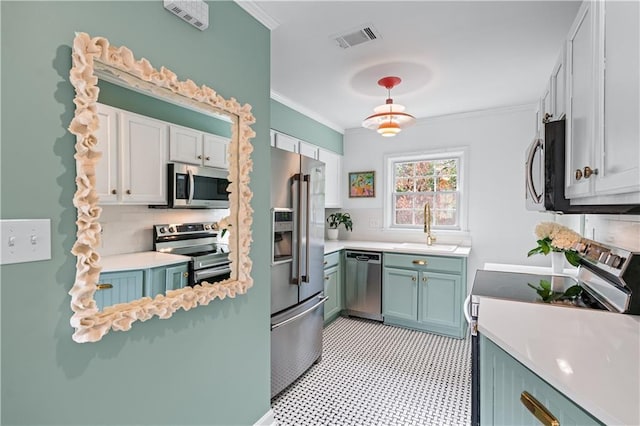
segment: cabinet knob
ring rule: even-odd
[[[428,277],[424,276],[422,277],[422,281],[426,283],[427,282],[427,278]]]
[[[331,278],[329,276],[325,276],[324,278],[325,280],[329,280]]]
[[[188,278],[189,275],[188,272],[184,272],[183,275],[184,278]]]
[[[209,161],[210,159],[210,157],[208,156],[204,158],[206,159],[205,160]]]
[[[112,189],[111,192],[111,194],[116,195],[117,193],[118,192],[114,189]]]
[[[581,169],[576,169],[575,174],[575,178],[576,180],[580,180],[582,178],[583,174]]]
[[[131,195],[132,193],[132,192],[129,188],[126,192],[127,195]]]
[[[598,175],[598,169],[592,169],[588,166],[585,166],[584,169],[584,177],[587,178],[588,178],[595,174],[596,175]]]
[[[102,290],[109,289],[113,288],[113,285],[109,283],[105,283],[101,284],[97,284],[97,290]]]
[[[413,277],[412,275],[411,280],[415,282],[417,279],[414,275]]]
[[[202,159],[202,155],[198,155],[197,157],[198,159]]]
[[[327,265],[328,263],[328,261],[324,261],[323,265]]]
[[[427,262],[424,260],[413,260],[412,263],[416,265],[420,265],[423,266],[427,265]]]

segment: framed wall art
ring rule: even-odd
[[[371,197],[375,197],[375,171],[365,171],[363,172],[350,172],[348,181],[349,183],[349,198]]]

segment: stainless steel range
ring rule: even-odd
[[[512,272],[477,270],[471,292],[465,303],[464,310],[471,332],[472,378],[472,406],[471,414],[473,426],[480,425],[480,378],[479,373],[480,339],[477,325],[483,298],[492,298],[534,303],[544,303],[562,308],[595,309],[624,314],[640,315],[640,253],[610,246],[583,238],[574,248],[580,257],[580,264],[577,277],[559,275],[553,276]],[[546,303],[542,298],[542,293],[547,299]],[[547,286],[547,291],[543,291],[543,286]]]
[[[215,228],[215,223],[205,223],[171,224],[153,225],[154,251],[183,255],[192,257],[189,263],[189,285],[193,286],[204,281],[212,283],[221,281],[230,277],[229,245],[220,243],[217,238],[219,233]]]

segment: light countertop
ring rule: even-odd
[[[472,247],[464,246],[457,246],[454,251],[447,248],[450,246],[445,244],[441,245],[436,244],[432,246],[427,246],[426,244],[412,243],[400,243],[388,242],[366,241],[340,240],[335,241],[329,240],[325,240],[325,254],[344,249],[350,249],[376,251],[385,252],[408,253],[426,255],[451,256],[456,257],[468,257]]]
[[[478,319],[479,331],[544,380],[602,422],[613,425],[640,425],[640,419],[640,325],[640,316],[622,314],[577,308],[550,306],[543,304],[516,302],[481,297]]]
[[[173,265],[190,261],[191,258],[187,256],[152,251],[142,252],[105,256],[100,259],[100,264],[102,267],[102,272],[108,272],[147,269],[157,267]]]

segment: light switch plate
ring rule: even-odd
[[[50,219],[33,219],[29,220],[0,220],[0,265],[8,264],[28,262],[51,259],[51,223]]]

